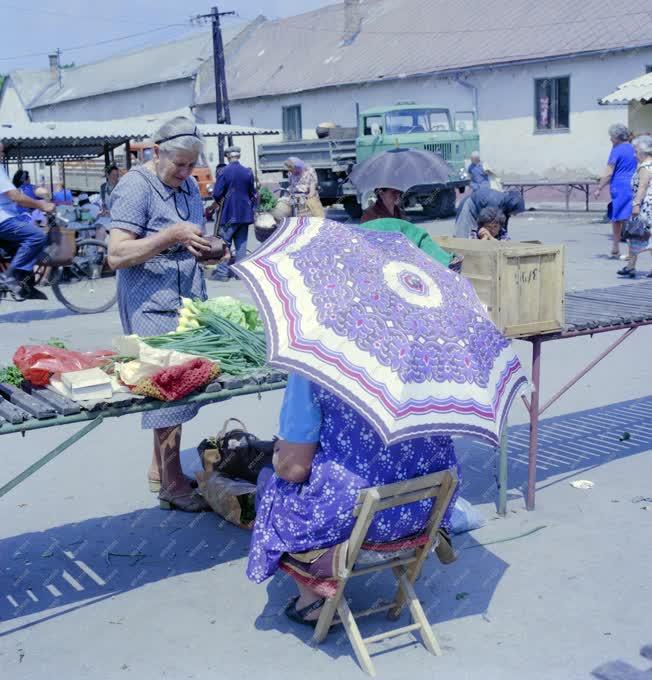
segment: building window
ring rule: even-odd
[[[535,79],[535,118],[537,131],[556,130],[569,130],[570,98],[570,77],[558,77],[558,78],[540,79]]]
[[[283,118],[282,122],[284,139],[287,141],[300,140],[302,137],[302,125],[301,106],[299,105],[283,107]]]

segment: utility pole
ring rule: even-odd
[[[224,50],[221,32],[220,19],[223,16],[235,15],[235,11],[219,12],[218,7],[212,7],[210,14],[198,15],[194,19],[201,20],[211,20],[212,26],[213,53],[214,59],[214,71],[216,106],[216,120],[218,124],[230,124],[231,122],[229,102],[227,88],[225,68]],[[224,135],[218,135],[218,154],[220,164],[224,163]],[[228,136],[229,145],[232,145],[232,137]]]

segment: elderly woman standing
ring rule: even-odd
[[[632,189],[634,196],[632,207],[632,217],[637,217],[641,223],[647,227],[647,233],[637,238],[632,237],[628,238],[629,244],[629,261],[626,267],[618,271],[618,275],[635,279],[636,273],[636,263],[638,255],[642,252],[650,249],[650,230],[652,230],[652,135],[642,135],[634,140],[633,143],[639,163],[638,168],[632,179]],[[648,276],[652,278],[652,271]]]
[[[297,207],[297,215],[304,216],[323,217],[325,213],[319,197],[318,188],[318,180],[315,170],[309,165],[297,157],[291,157],[286,160],[284,164],[288,172],[289,185],[288,190]]]
[[[637,167],[636,151],[629,141],[630,135],[628,128],[622,124],[615,124],[609,127],[609,134],[612,144],[612,150],[609,156],[607,168],[594,193],[595,198],[598,198],[603,188],[608,184],[610,185],[611,203],[610,218],[612,222],[613,236],[611,254],[612,259],[616,259],[620,256],[619,249],[623,223],[629,219],[632,213],[632,193],[631,182]]]
[[[183,117],[176,117],[163,125],[154,136],[154,159],[130,170],[113,190],[111,198],[111,228],[109,246],[109,265],[117,270],[118,304],[124,333],[144,336],[157,335],[174,330],[177,324],[177,313],[182,297],[206,299],[205,280],[196,258],[211,248],[203,237],[203,207],[198,186],[191,173],[202,149],[202,140],[193,122]],[[182,423],[192,418],[197,412],[196,406],[183,406],[143,415],[143,428],[154,430],[154,453],[149,473],[150,490],[160,490],[161,507],[196,512],[207,509],[206,501],[195,493],[182,473],[179,456]]]

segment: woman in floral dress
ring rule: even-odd
[[[632,205],[632,218],[636,218],[647,227],[647,232],[637,237],[628,237],[629,247],[629,260],[627,265],[618,271],[618,275],[632,278],[636,278],[636,262],[639,254],[650,249],[650,231],[652,227],[652,135],[642,135],[634,140],[632,144],[635,148],[639,165],[631,180],[632,192],[634,197]],[[652,278],[652,271],[648,276]]]
[[[361,489],[413,478],[446,469],[458,467],[452,440],[446,436],[415,438],[387,447],[366,420],[332,393],[295,374],[290,374],[280,418],[280,440],[274,459],[274,474],[259,478],[259,486],[263,485],[250,551],[247,572],[249,579],[259,583],[276,573],[282,555],[335,546],[349,538],[354,522],[352,510]],[[432,500],[425,500],[377,513],[366,537],[372,542],[388,542],[418,533],[424,528],[432,507]],[[286,612],[291,619],[309,622],[317,619],[323,601],[319,593],[297,581],[300,595],[291,601]],[[455,501],[455,495],[441,525],[448,528],[450,510]]]

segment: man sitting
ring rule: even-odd
[[[7,272],[0,274],[0,291],[9,292],[16,301],[24,301],[25,295],[21,282],[31,275],[34,266],[47,243],[47,237],[44,231],[32,223],[30,215],[19,211],[21,207],[40,210],[46,213],[53,212],[55,208],[54,204],[48,201],[36,200],[22,193],[10,180],[2,165],[0,163],[0,241],[4,241],[17,248]],[[0,161],[4,156],[4,147],[0,142]]]

